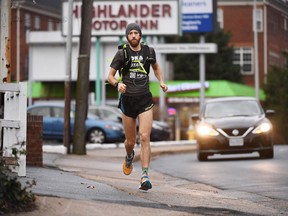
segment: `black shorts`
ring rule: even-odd
[[[121,94],[119,102],[118,108],[122,109],[121,110],[126,116],[134,118],[137,118],[138,115],[142,113],[151,109],[154,105],[154,103],[151,92],[148,93],[143,95],[131,96],[126,96]]]

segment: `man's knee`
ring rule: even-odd
[[[145,143],[150,141],[150,133],[147,133],[143,132],[145,133],[140,133],[140,141],[141,143]]]
[[[136,138],[132,138],[128,139],[126,137],[125,144],[130,146],[135,145],[136,141]]]

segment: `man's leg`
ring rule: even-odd
[[[153,115],[153,110],[151,109],[147,111],[140,114],[139,117],[139,133],[140,137],[141,149],[140,155],[142,167],[149,168],[150,164],[151,155],[150,140],[150,136],[152,127]]]
[[[152,185],[148,176],[148,170],[150,166],[151,155],[150,138],[151,131],[152,127],[153,115],[153,110],[151,109],[139,115],[139,129],[141,148],[140,154],[142,169],[142,175],[140,183],[139,189],[144,190],[148,190],[152,188]]]
[[[123,114],[122,115],[122,120],[125,132],[125,136],[126,138],[125,143],[125,147],[127,155],[126,155],[123,166],[123,171],[125,175],[129,175],[132,172],[133,166],[132,164],[134,156],[134,149],[133,151],[136,141],[136,119],[134,119]]]

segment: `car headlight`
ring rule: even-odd
[[[266,122],[265,122],[261,124],[255,128],[252,132],[252,133],[257,134],[265,133],[271,130],[272,126],[270,123]]]
[[[219,132],[218,132],[209,125],[200,125],[197,127],[197,131],[198,135],[203,136],[218,136],[219,134]]]

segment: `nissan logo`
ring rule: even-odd
[[[236,136],[240,133],[239,132],[237,129],[234,129],[232,132],[233,135]]]

